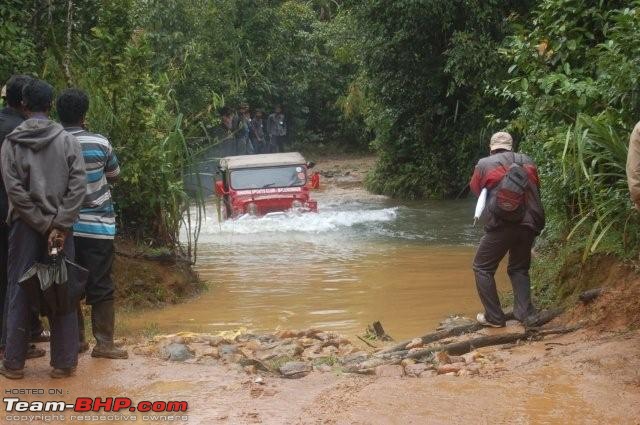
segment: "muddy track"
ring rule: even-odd
[[[308,406],[304,408],[304,412],[298,417],[296,424],[332,424],[337,423],[336,412],[347,412],[352,409],[359,399],[360,392],[373,383],[375,379],[370,377],[360,376],[353,376],[352,379],[337,384],[324,390],[314,398],[314,399]]]

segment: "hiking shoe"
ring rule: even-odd
[[[500,328],[505,327],[505,323],[499,324],[497,324],[489,321],[485,318],[485,314],[483,313],[478,313],[476,318],[478,322],[482,325],[487,327]]]
[[[128,359],[128,351],[117,348],[114,344],[109,346],[100,344],[96,344],[92,351],[91,356],[96,358],[119,359]]]
[[[69,377],[74,373],[76,369],[75,367],[70,367],[72,368],[53,368],[50,373],[51,378],[57,379]]]
[[[33,336],[30,339],[31,342],[49,342],[50,340],[50,332],[47,330],[43,330],[39,335]]]
[[[9,379],[20,379],[24,378],[24,370],[22,369],[10,369],[6,368],[3,364],[0,367],[0,374]]]
[[[32,345],[28,349],[26,353],[26,359],[32,359],[41,357],[45,356],[46,352],[44,349],[41,349],[36,347]]]

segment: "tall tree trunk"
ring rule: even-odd
[[[66,39],[65,52],[63,58],[63,70],[66,82],[69,87],[73,85],[73,80],[70,69],[72,42],[73,20],[73,0],[68,0],[67,5],[67,18]]]

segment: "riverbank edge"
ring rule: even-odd
[[[640,283],[640,262],[637,258],[623,257],[610,253],[596,253],[583,260],[584,247],[577,243],[560,242],[535,251],[531,272],[533,296],[537,306],[544,308],[564,307],[568,310],[564,316],[570,321],[586,321],[592,326],[601,330],[622,329],[634,330],[640,327]],[[603,293],[595,302],[582,305],[577,302],[580,294],[594,289],[601,289]]]
[[[119,308],[128,311],[161,307],[165,305],[179,303],[195,296],[204,290],[206,286],[192,266],[190,262],[180,257],[168,248],[152,249],[142,246],[127,238],[116,238],[115,243],[115,256],[112,274],[116,288],[116,298]]]

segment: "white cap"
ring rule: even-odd
[[[490,150],[492,151],[500,149],[513,150],[513,141],[512,137],[509,133],[505,132],[498,132],[493,134],[490,140]]]

